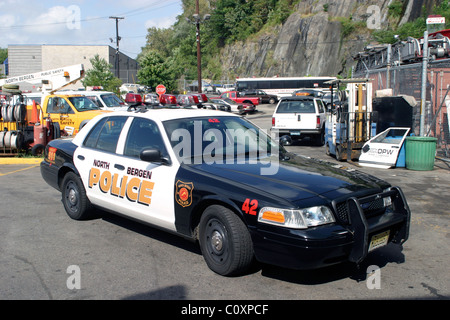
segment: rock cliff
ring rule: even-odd
[[[298,4],[295,12],[286,20],[284,24],[261,32],[250,40],[227,46],[222,53],[223,64],[230,77],[260,76],[264,77],[277,76],[305,76],[340,75],[345,77],[350,74],[351,67],[354,63],[352,55],[362,50],[370,41],[370,30],[380,28],[388,23],[388,9],[393,0],[343,0],[339,1],[321,0],[304,0]],[[422,8],[431,6],[437,1],[429,0],[404,0],[403,5],[403,16],[400,23],[404,23],[420,16]]]

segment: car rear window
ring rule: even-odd
[[[278,107],[276,112],[279,113],[315,113],[314,101],[312,100],[288,100],[284,101],[281,101]]]

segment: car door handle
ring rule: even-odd
[[[85,157],[81,155],[78,155],[77,158],[81,160],[85,160]]]
[[[119,164],[115,164],[114,167],[119,170],[123,170],[126,168],[124,166]]]

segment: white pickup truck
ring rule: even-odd
[[[231,91],[235,91],[235,85],[233,84],[225,84],[221,87],[219,87],[216,89],[217,93],[222,94],[224,92]]]

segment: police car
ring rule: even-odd
[[[244,273],[255,260],[292,269],[306,269],[317,268],[345,261],[359,263],[373,250],[392,242],[400,245],[408,239],[410,211],[401,189],[364,173],[336,168],[328,163],[289,153],[266,133],[241,116],[219,111],[188,109],[142,109],[134,112],[115,112],[99,116],[90,121],[74,138],[53,140],[46,146],[45,158],[41,164],[41,175],[47,183],[62,193],[62,202],[68,215],[75,220],[87,219],[101,209],[122,215],[166,230],[198,242],[207,265],[215,272],[222,275],[235,275]]]

